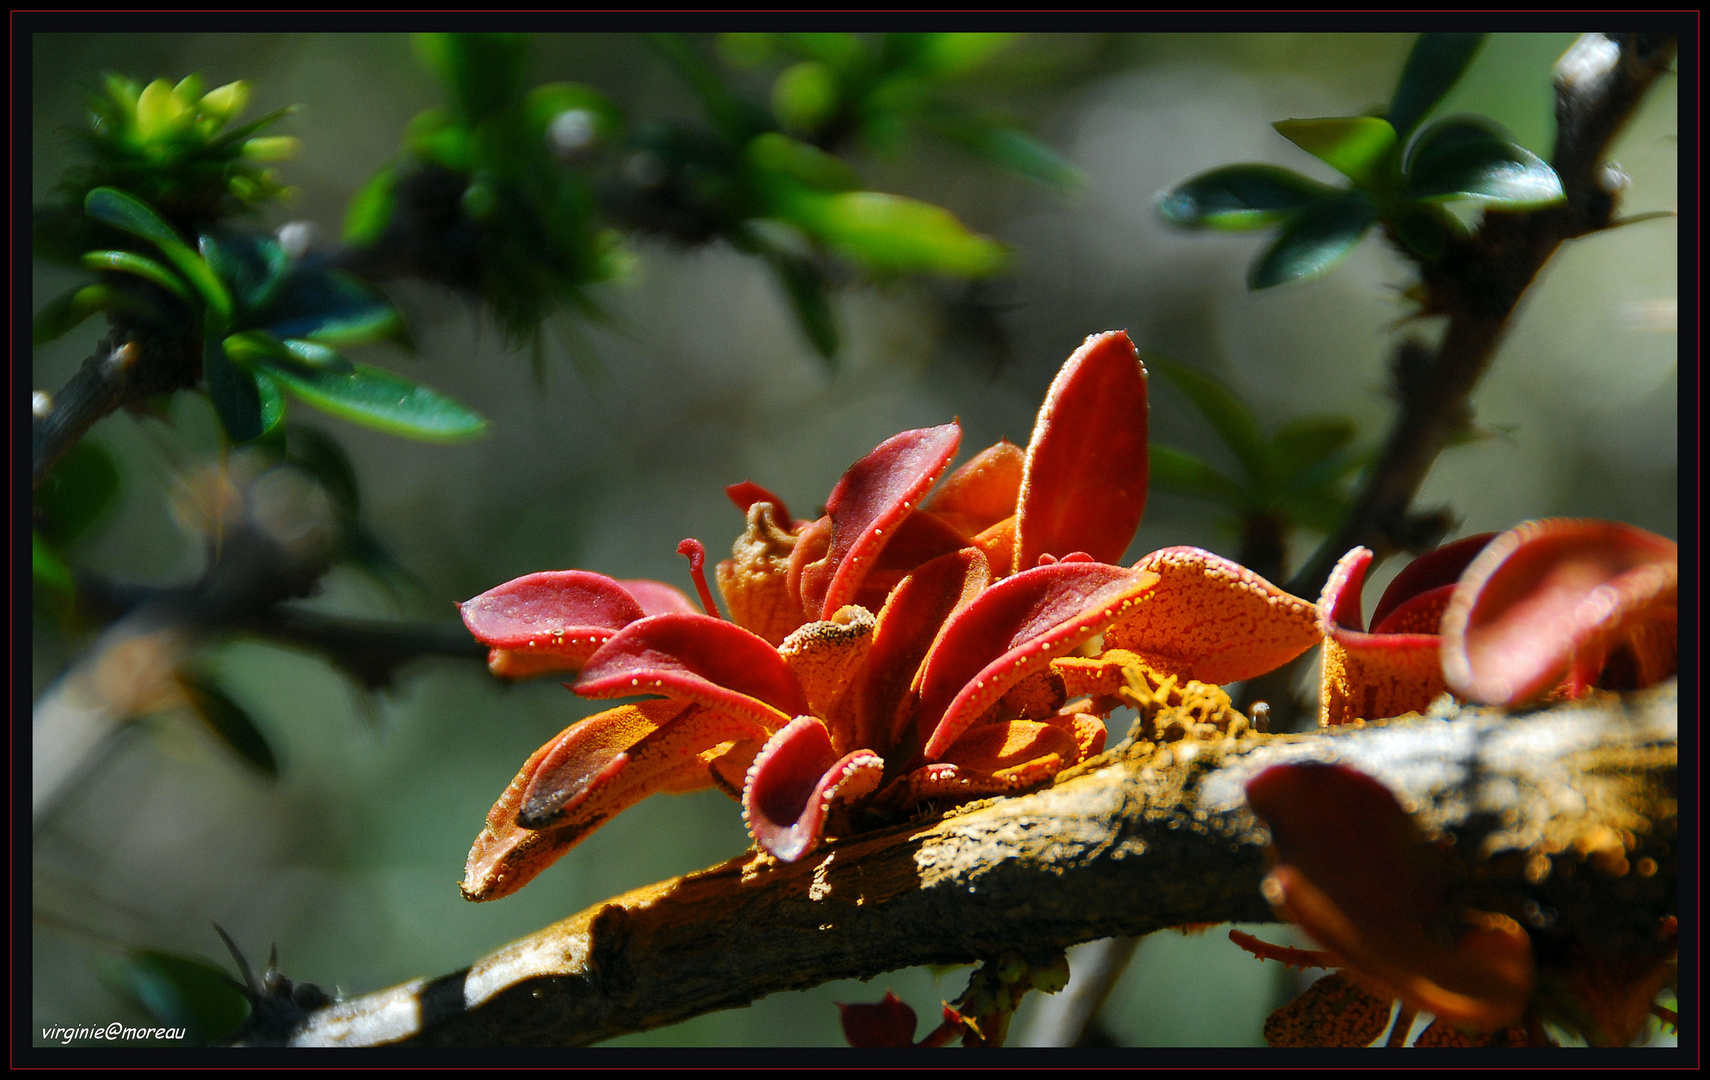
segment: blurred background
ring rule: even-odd
[[[416,339],[415,355],[377,346],[359,356],[450,394],[490,420],[485,438],[452,444],[413,443],[304,409],[292,412],[341,442],[360,482],[362,520],[393,560],[393,585],[335,566],[304,607],[341,615],[445,622],[458,602],[528,571],[573,567],[691,587],[676,541],[696,536],[719,558],[744,525],[722,487],[751,478],[808,514],[850,463],[896,431],[961,419],[967,448],[1024,440],[1055,370],[1089,332],[1125,328],[1142,351],[1216,376],[1248,401],[1265,429],[1314,413],[1352,418],[1362,447],[1378,442],[1392,413],[1383,385],[1411,268],[1374,234],[1329,275],[1253,294],[1244,283],[1262,237],[1168,230],[1152,209],[1157,193],[1219,164],[1269,161],[1330,181],[1335,175],[1271,130],[1276,119],[1354,114],[1389,98],[1412,35],[1081,35],[1027,36],[1008,43],[946,93],[1001,115],[1079,171],[1070,183],[1034,183],[932,138],[842,151],[870,188],[932,202],[1012,251],[1003,272],[974,282],[943,274],[841,275],[829,294],[842,341],[833,362],[815,349],[774,273],[732,245],[630,232],[622,275],[588,292],[606,317],[555,316],[536,350],[507,334],[484,307],[440,284],[385,282]],[[190,717],[168,713],[141,720],[36,829],[31,857],[33,1025],[142,1020],[125,952],[145,948],[228,963],[211,924],[218,922],[257,963],[276,942],[285,973],[351,995],[462,967],[493,948],[622,891],[727,859],[748,846],[738,808],[717,792],[652,798],[617,818],[513,898],[472,906],[456,890],[465,856],[488,808],[530,752],[598,704],[573,698],[555,679],[503,686],[474,661],[428,658],[401,668],[392,688],[373,694],[317,656],[247,637],[212,641],[203,661],[260,728],[278,761],[277,779],[249,767]],[[1440,458],[1416,507],[1452,506],[1461,536],[1547,515],[1607,517],[1678,535],[1677,228],[1662,219],[1568,244],[1529,294],[1475,401],[1482,436]],[[301,153],[277,168],[296,195],[266,211],[266,227],[308,221],[319,244],[336,244],[350,198],[399,155],[404,126],[445,95],[403,35],[51,34],[32,39],[31,194],[42,203],[72,158],[67,132],[86,125],[86,99],[104,73],[253,84],[250,116],[300,103],[277,131],[302,139]],[[163,419],[114,414],[89,433],[118,465],[121,498],[78,544],[77,564],[119,581],[168,586],[196,579],[206,554],[169,494],[218,460],[218,425],[205,397],[182,394]],[[1292,976],[1256,964],[1216,930],[1194,937],[1163,933],[1144,941],[1100,1020],[1119,1045],[1261,1045],[1263,1017],[1291,995]],[[966,974],[908,971],[801,992],[617,1041],[627,1045],[841,1045],[835,1001],[877,1000],[889,986],[925,1016],[962,991]],[[655,47],[627,35],[538,35],[530,78],[594,86],[632,119],[699,117],[701,106]],[[1438,113],[1482,112],[1547,159],[1552,136],[1550,69],[1573,35],[1494,35]],[[1676,82],[1656,87],[1612,153],[1630,179],[1627,214],[1677,205]],[[1129,557],[1183,543],[1235,556],[1238,538],[1219,506],[1156,490]],[[1233,470],[1231,453],[1171,382],[1152,379],[1152,438]],[[37,614],[32,687],[41,696],[91,638]],[[101,338],[94,322],[34,352],[33,386],[57,391]],[[731,84],[763,103],[780,65],[699,36],[691,47],[726,61]],[[35,306],[77,282],[73,272],[37,263]],[[1292,570],[1321,537],[1304,531],[1288,554]]]

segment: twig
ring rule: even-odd
[[[1587,34],[1558,62],[1555,76],[1557,136],[1552,164],[1562,181],[1567,200],[1561,205],[1529,213],[1487,212],[1478,232],[1437,264],[1422,266],[1426,313],[1449,316],[1445,335],[1435,351],[1414,339],[1400,343],[1392,373],[1400,407],[1380,455],[1367,476],[1342,527],[1324,543],[1286,587],[1296,595],[1316,598],[1336,561],[1355,545],[1372,548],[1378,561],[1401,549],[1422,550],[1438,543],[1451,523],[1444,514],[1414,516],[1409,509],[1436,458],[1472,418],[1470,397],[1501,342],[1520,299],[1561,243],[1608,228],[1614,220],[1620,180],[1603,166],[1604,155],[1652,83],[1668,69],[1677,48],[1673,34]]]
[[[1607,696],[1524,715],[1446,704],[1428,717],[1330,733],[1181,744],[1149,759],[1118,748],[1032,796],[996,800],[835,844],[793,865],[754,852],[695,874],[626,893],[500,949],[466,969],[331,1005],[277,1038],[299,1045],[580,1045],[751,1002],[767,994],[926,963],[963,963],[1009,951],[1040,952],[1096,938],[1139,934],[1192,922],[1272,919],[1258,888],[1266,869],[1266,835],[1245,807],[1244,782],[1269,764],[1330,759],[1361,769],[1394,790],[1429,835],[1443,836],[1481,883],[1481,906],[1531,903],[1555,909],[1552,941],[1609,943],[1631,924],[1643,935],[1676,908],[1678,697],[1673,683],[1627,697]],[[1613,876],[1584,854],[1623,831],[1634,839],[1628,858],[1654,860],[1654,874]],[[1563,872],[1526,875],[1540,857]]]

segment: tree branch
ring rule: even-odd
[[[580,1045],[741,1005],[771,993],[922,964],[967,962],[1012,951],[1035,956],[1094,938],[1141,934],[1190,922],[1271,920],[1258,886],[1267,868],[1266,835],[1245,806],[1244,782],[1270,764],[1332,759],[1377,777],[1395,792],[1427,834],[1447,837],[1478,878],[1482,909],[1554,908],[1550,942],[1607,942],[1619,926],[1655,927],[1655,918],[1676,911],[1677,690],[1673,683],[1625,697],[1608,694],[1523,715],[1443,703],[1426,717],[1314,734],[1175,743],[1147,758],[1121,746],[1032,795],[977,803],[934,818],[840,841],[793,865],[756,853],[600,903],[444,977],[419,980],[308,1013],[294,1030],[255,1035],[299,1045]],[[1611,835],[1628,838],[1627,857],[1657,864],[1649,875],[1597,857]]]
[[[1298,596],[1316,597],[1337,560],[1354,546],[1370,547],[1379,561],[1401,549],[1422,551],[1438,543],[1452,523],[1446,514],[1412,516],[1409,509],[1436,458],[1472,419],[1470,396],[1496,353],[1520,299],[1562,242],[1611,227],[1622,180],[1603,165],[1605,153],[1651,85],[1668,69],[1677,49],[1674,34],[1587,34],[1558,62],[1555,75],[1557,135],[1552,161],[1567,194],[1564,204],[1529,213],[1488,211],[1479,230],[1436,265],[1422,265],[1426,315],[1448,315],[1448,327],[1436,351],[1412,338],[1399,344],[1391,373],[1399,408],[1380,455],[1367,476],[1342,527],[1324,543],[1286,587]]]

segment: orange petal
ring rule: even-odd
[[[865,744],[854,740],[853,708],[843,708],[845,695],[863,669],[872,645],[876,619],[866,609],[851,605],[840,610],[833,619],[808,623],[790,635],[778,649],[804,690],[811,714],[827,722],[834,743],[842,753]]]
[[[994,577],[1004,577],[1013,572],[1015,561],[1015,533],[1017,517],[1011,515],[977,534],[969,540],[970,544],[983,552],[992,568]]]
[[[1011,721],[976,725],[943,754],[941,759],[906,775],[900,805],[907,806],[930,800],[943,802],[960,801],[1020,791],[1046,782],[1079,758],[1080,749],[1071,733],[1058,726],[1031,721]]]
[[[977,455],[949,475],[925,504],[925,509],[947,520],[966,535],[974,535],[1013,515],[1016,510],[1026,460],[1022,450],[1006,440],[1002,440]]]
[[[1047,393],[1028,448],[1017,513],[1015,571],[1033,567],[1043,553],[1061,557],[1078,550],[1106,563],[1119,563],[1137,528],[1145,506],[1148,474],[1146,374],[1133,344],[1122,331],[1113,331],[1088,337],[1062,367]]]
[[[805,621],[798,596],[792,596],[789,583],[791,560],[799,542],[797,536],[778,522],[780,511],[773,503],[757,502],[748,506],[746,531],[733,544],[732,558],[720,562],[716,568],[718,586],[734,622],[776,646]]]
[[[1593,520],[1548,519],[1526,523],[1498,537],[1468,566],[1443,618],[1443,668],[1449,687],[1462,697],[1484,703],[1511,705],[1532,701],[1557,685],[1578,666],[1588,676],[1602,668],[1604,658],[1625,640],[1638,641],[1644,653],[1673,652],[1671,636],[1648,631],[1676,625],[1678,597],[1678,546],[1672,541],[1629,525]]]
[[[1340,560],[1326,583],[1319,605],[1319,626],[1324,638],[1320,723],[1324,726],[1340,725],[1359,719],[1379,719],[1425,709],[1445,688],[1440,657],[1440,637],[1434,633],[1370,633],[1359,631],[1359,596],[1373,552],[1363,547],[1353,549]],[[1399,609],[1391,622],[1404,613]]]
[[[1140,655],[1152,669],[1219,686],[1255,677],[1290,661],[1320,641],[1316,605],[1287,593],[1241,565],[1195,547],[1171,547],[1146,555],[1134,567],[1160,575],[1159,585],[1146,593],[1105,636],[1105,647],[1127,649]]]

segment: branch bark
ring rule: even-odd
[[[1611,227],[1623,179],[1603,164],[1608,149],[1652,84],[1670,67],[1677,45],[1674,34],[1587,34],[1558,62],[1555,74],[1557,136],[1551,163],[1562,180],[1566,202],[1534,213],[1487,212],[1477,233],[1437,264],[1421,266],[1426,315],[1448,315],[1448,327],[1435,351],[1411,338],[1398,346],[1392,372],[1399,408],[1378,460],[1368,473],[1341,528],[1323,544],[1286,587],[1298,596],[1316,597],[1339,557],[1355,546],[1370,547],[1379,561],[1401,549],[1421,551],[1437,544],[1452,523],[1446,514],[1412,515],[1409,509],[1436,458],[1472,419],[1471,394],[1496,353],[1522,296],[1563,242]]]
[[[766,994],[921,964],[966,962],[1006,953],[1047,954],[1081,941],[1208,921],[1263,921],[1273,917],[1258,888],[1267,868],[1266,833],[1245,807],[1244,782],[1272,763],[1333,759],[1373,775],[1394,790],[1429,835],[1447,836],[1480,878],[1481,903],[1554,908],[1551,941],[1606,940],[1615,924],[1643,925],[1676,910],[1677,690],[1673,683],[1625,697],[1609,695],[1522,715],[1444,703],[1427,716],[1315,734],[1176,743],[1147,758],[1119,747],[1034,794],[974,804],[935,818],[840,841],[793,865],[756,853],[614,898],[498,950],[467,969],[330,1005],[271,1038],[297,1045],[581,1045],[748,1003]],[[1628,841],[1624,860],[1600,858],[1612,835]]]

